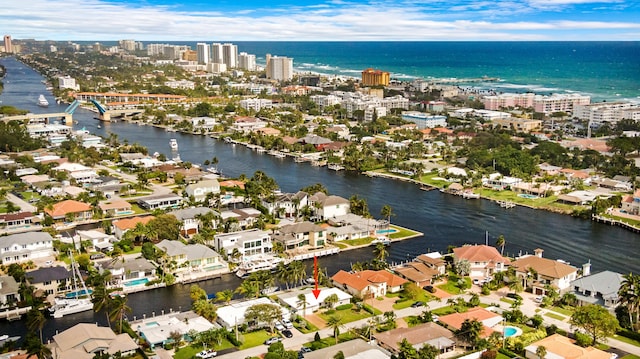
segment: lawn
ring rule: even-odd
[[[248,333],[242,333],[243,339],[243,344],[238,348],[241,350],[251,348],[259,345],[263,345],[264,341],[268,339],[271,335],[267,331],[263,329],[264,330],[260,330]]]
[[[620,359],[640,359],[640,356],[635,355],[631,354],[629,354],[624,356]]]
[[[554,306],[549,308],[549,309],[553,311],[563,315],[569,317],[573,314],[573,311],[571,310],[559,307]]]
[[[349,247],[349,246],[343,243],[337,242],[333,242],[335,243],[331,243],[335,246],[341,249],[345,249]]]
[[[552,313],[548,312],[544,314],[544,315],[554,319],[562,321],[566,319],[566,317]]]
[[[435,286],[438,288],[445,291],[450,294],[456,295],[464,293],[463,292],[463,291],[454,284],[457,284],[452,282],[448,281],[444,284],[442,284]],[[463,279],[467,282],[467,287],[470,288],[471,286],[471,278],[467,277]]]
[[[633,345],[639,347],[640,347],[640,342],[630,338],[623,336],[619,335],[615,335],[611,338],[613,338],[622,342]]]
[[[388,236],[392,239],[399,239],[414,236],[419,234],[419,232],[414,231],[404,228],[392,225],[389,227],[397,230],[397,232],[392,233]]]
[[[624,217],[615,216],[608,214],[601,214],[601,216],[612,219],[620,221],[637,227],[640,227],[640,221]]]
[[[431,297],[426,291],[424,291],[415,299],[411,299],[401,298],[397,299],[395,303],[393,304],[393,308],[397,310],[406,308],[410,307],[413,303],[417,301],[421,301],[427,303],[432,299],[432,295]],[[427,309],[426,305],[424,309]]]
[[[201,345],[195,345],[191,346],[187,346],[181,348],[175,352],[174,359],[189,359],[193,358],[196,354],[205,348]],[[214,349],[217,350],[222,350],[234,347],[228,340],[224,339],[219,347],[216,345]],[[212,349],[209,346],[208,349]]]
[[[330,319],[329,318],[335,315],[342,319],[342,323],[348,323],[362,319],[367,318],[372,316],[371,314],[363,309],[359,311],[356,306],[355,306],[350,309],[340,310],[330,310],[323,312],[317,315],[321,318],[326,322]]]
[[[300,331],[302,333],[306,334],[312,332],[318,331],[318,329],[316,326],[305,319],[300,317],[299,320],[303,321],[306,325],[307,326],[302,326],[300,322],[298,320],[294,321],[293,322],[294,327]]]
[[[451,314],[455,312],[455,310],[450,306],[447,306],[432,310],[432,314],[440,316]]]
[[[371,242],[375,238],[368,237],[364,237],[366,238],[362,238],[347,240],[342,241],[340,242],[345,243],[352,246],[357,246],[370,244]]]
[[[306,346],[315,350],[332,346],[336,344],[334,336],[330,336],[321,339],[320,341],[314,341],[308,342],[305,346]],[[349,331],[338,335],[338,343],[349,341],[358,338],[357,335]]]

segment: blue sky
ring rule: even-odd
[[[370,41],[393,40],[431,41],[558,40],[640,40],[640,0],[389,0],[385,1],[313,0],[181,0],[1,0],[0,31],[17,39],[24,38],[59,40],[86,40],[105,41],[123,39],[133,39],[141,41],[210,41],[219,40],[242,41]]]

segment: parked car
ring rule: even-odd
[[[522,300],[522,297],[516,293],[508,293],[506,296],[509,298],[513,299]]]
[[[473,284],[478,285],[482,284],[480,283],[480,279],[476,278],[475,278],[472,280]]]
[[[427,285],[423,287],[423,289],[431,293],[435,293],[436,291],[435,287],[434,287],[431,285]]]
[[[283,336],[284,335],[287,338],[291,338],[293,336],[292,332],[288,329],[286,329],[281,332]]]
[[[196,354],[196,357],[202,359],[208,359],[217,356],[217,352],[214,350],[204,350]]]
[[[283,319],[282,322],[282,323],[286,329],[290,329],[293,328],[293,325],[291,321],[287,319]]]
[[[281,322],[277,321],[275,324],[275,329],[279,331],[281,331],[285,330],[285,328],[283,324]]]
[[[276,337],[272,337],[267,339],[264,343],[265,345],[269,345],[273,344],[282,340],[282,338],[277,336]]]
[[[425,305],[425,303],[421,301],[418,301],[414,302],[411,306],[412,308],[416,308],[421,307]]]
[[[543,299],[543,296],[538,296],[534,298],[535,302],[540,303],[542,303]]]

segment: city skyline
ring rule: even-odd
[[[499,0],[495,1],[445,0],[418,1],[412,0],[395,0],[384,2],[361,0],[354,1],[332,0],[277,0],[267,3],[252,0],[239,2],[235,1],[173,0],[34,0],[27,2],[5,2],[0,20],[0,30],[14,39],[108,41],[129,38],[141,41],[209,41],[215,39],[234,41],[343,41],[422,40],[426,41],[465,40],[474,41],[640,40],[640,4],[633,0]]]

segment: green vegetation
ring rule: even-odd
[[[327,323],[333,316],[341,318],[342,323],[348,323],[373,316],[364,309],[359,309],[357,306],[352,308],[343,310],[333,309],[328,310],[321,313],[317,315]]]
[[[347,240],[342,241],[340,242],[345,243],[351,246],[356,246],[367,245],[371,243],[371,240],[372,242],[374,238],[368,237],[364,237],[366,238],[362,238]]]
[[[388,236],[392,239],[398,239],[405,238],[417,235],[419,234],[419,232],[408,229],[392,225],[389,227],[398,231],[393,233],[392,233]]]
[[[548,308],[553,311],[563,315],[569,317],[573,314],[573,310],[555,306]]]
[[[544,314],[544,315],[554,319],[562,321],[566,320],[566,317],[549,312],[545,313]]]
[[[463,290],[459,287],[457,283],[449,280],[446,283],[438,285],[436,287],[445,291],[448,293],[455,295],[462,294]],[[467,277],[463,279],[467,282],[467,287],[468,289],[471,285],[471,278]]]
[[[244,340],[242,344],[239,348],[241,350],[251,348],[263,344],[265,340],[266,340],[272,336],[264,329],[263,330],[259,330],[247,333],[242,334]]]

